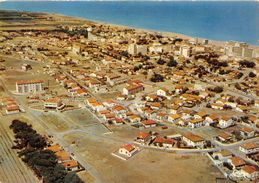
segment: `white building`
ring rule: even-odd
[[[44,103],[44,108],[49,109],[56,109],[60,110],[64,108],[65,106],[65,104],[63,104],[61,99],[56,97],[57,98],[53,98],[47,99]]]
[[[147,53],[147,45],[138,45],[134,43],[132,44],[130,44],[128,48],[128,53],[132,55],[143,54],[141,55],[146,55]]]
[[[188,145],[186,146],[192,147],[196,147],[203,148],[204,146],[205,140],[201,137],[190,132],[189,132],[185,134],[184,134],[182,139],[184,143],[185,142]]]
[[[226,128],[230,127],[230,126],[234,125],[234,121],[229,117],[228,116],[224,116],[220,118],[222,119],[219,120],[219,127],[223,129]]]
[[[239,150],[246,154],[250,154],[259,152],[259,144],[255,143],[248,143],[244,144],[240,146],[239,145]]]
[[[181,46],[180,49],[180,55],[184,56],[185,58],[189,58],[190,56],[191,50],[189,46]]]
[[[246,178],[250,180],[258,180],[259,176],[259,172],[257,167],[252,165],[246,165],[240,170],[242,171],[240,171],[242,175]]]
[[[190,126],[188,127],[195,128],[200,127],[204,125],[204,120],[201,118],[197,118],[199,119],[194,119],[189,121],[188,125]]]
[[[130,144],[126,144],[124,145],[119,149],[119,153],[128,157],[131,157],[138,152],[138,149],[134,146]]]
[[[16,92],[21,94],[30,93],[42,92],[43,90],[43,82],[44,84],[43,80],[20,80],[22,81],[17,81],[16,84]]]

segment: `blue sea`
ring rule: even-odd
[[[42,12],[48,12],[57,13],[110,23],[125,25],[137,28],[141,28],[154,30],[179,33],[191,36],[217,40],[233,40],[247,42],[254,45],[259,45],[259,2],[190,2],[183,2],[139,1],[127,1],[120,2],[92,1],[84,2],[80,1],[70,2],[49,2],[45,1],[39,2],[24,2],[4,2],[0,3],[0,9],[9,9],[25,11]]]

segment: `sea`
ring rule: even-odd
[[[130,27],[147,29],[166,32],[171,32],[183,34],[190,36],[222,41],[227,41],[231,40],[236,41],[246,42],[253,45],[259,45],[259,3],[255,1],[254,2],[236,1],[206,1],[208,2],[202,1],[43,1],[37,2],[27,1],[17,2],[7,1],[0,3],[0,9],[7,9],[23,11],[40,12],[47,12],[63,14],[108,23],[130,26]]]

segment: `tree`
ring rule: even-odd
[[[176,67],[178,64],[174,58],[173,59],[173,56],[167,64],[168,67]]]
[[[158,59],[157,64],[162,65],[163,65],[167,62],[162,59],[160,57],[159,60]]]
[[[250,72],[249,75],[249,77],[256,77],[256,74],[254,72]]]
[[[161,75],[156,73],[149,79],[153,82],[163,82],[164,81],[164,77]]]
[[[256,64],[255,63],[251,61],[243,60],[244,61],[240,61],[239,63],[241,67],[252,68],[254,68]]]
[[[223,92],[223,87],[217,86],[213,89],[214,92],[219,93]]]

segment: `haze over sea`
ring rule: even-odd
[[[54,2],[49,1],[35,2],[10,2],[9,1],[0,3],[0,9],[8,9],[38,12],[47,12],[56,13],[79,17],[109,23],[124,25],[139,28],[149,29],[161,31],[180,33],[185,35],[223,41],[232,40],[247,42],[254,45],[259,45],[259,2],[214,2],[216,1],[207,2],[195,1],[197,2],[185,1],[173,1],[169,2],[153,1],[109,1],[77,1],[69,2],[59,1]]]

